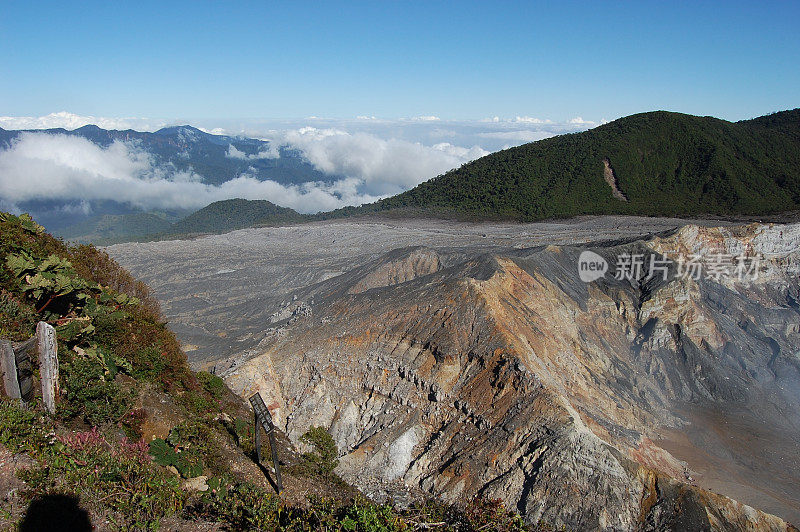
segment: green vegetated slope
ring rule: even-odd
[[[59,231],[58,236],[76,242],[100,245],[109,245],[122,242],[171,238],[210,233],[221,233],[249,227],[282,225],[306,221],[310,218],[289,208],[280,207],[268,201],[256,200],[233,199],[215,202],[175,222],[161,213],[146,212],[121,215],[104,215],[68,227]]]
[[[585,132],[560,136],[493,153],[424,183],[409,191],[360,208],[341,209],[327,215],[333,217],[399,210],[425,214],[530,220],[586,214],[687,215],[760,215],[797,209],[800,204],[800,108],[736,123],[709,117],[701,117],[662,111],[632,115]],[[604,177],[604,159],[608,160],[616,176],[618,187],[629,201],[616,199]]]
[[[231,199],[215,202],[199,210],[171,226],[167,232],[178,234],[185,234],[229,231],[242,228],[261,225],[272,225],[301,222],[305,217],[290,208],[280,207],[268,201],[258,200]]]
[[[67,227],[59,232],[59,236],[68,239],[84,242],[110,242],[133,239],[153,234],[170,232],[172,224],[167,218],[156,213],[143,212],[139,213],[116,215],[104,215]]]
[[[263,466],[256,465],[252,413],[214,374],[190,371],[177,339],[167,328],[150,291],[100,250],[88,245],[69,246],[51,236],[27,215],[15,216],[0,212],[0,338],[18,342],[33,336],[38,321],[50,322],[57,330],[60,390],[55,414],[44,411],[39,396],[27,407],[0,394],[0,489],[0,529],[57,530],[69,523],[72,529],[133,530],[377,530],[390,531],[411,530],[418,524],[437,523],[436,530],[528,530],[517,515],[506,511],[497,502],[477,500],[464,510],[431,502],[403,510],[370,502],[333,474],[338,452],[330,435],[321,427],[310,427],[303,439],[313,450],[299,455],[283,434],[278,433],[278,451],[284,467],[284,490],[279,498],[270,487]]]

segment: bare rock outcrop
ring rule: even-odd
[[[367,266],[363,275],[348,291],[349,294],[360,293],[373,288],[386,287],[406,282],[421,276],[437,272],[442,266],[438,253],[432,249],[418,247],[407,250],[398,250],[383,258],[373,267]]]
[[[613,197],[621,201],[627,202],[628,200],[624,193],[620,192],[618,180],[608,158],[603,158],[604,170],[604,179],[612,190]]]

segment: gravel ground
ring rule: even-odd
[[[563,245],[640,236],[673,229],[687,223],[721,225],[726,222],[634,217],[602,216],[526,224],[508,223],[472,223],[422,219],[402,220],[342,220],[281,227],[250,229],[186,240],[118,244],[105,248],[119,263],[152,287],[172,328],[183,344],[192,366],[199,369],[214,361],[244,352],[257,342],[271,315],[290,299],[293,291],[337,275],[372,260],[393,249],[420,245],[437,249],[462,250],[467,253],[489,252],[551,244]]]

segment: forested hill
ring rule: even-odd
[[[307,218],[292,209],[278,206],[266,200],[256,200],[232,199],[215,202],[194,213],[174,224],[166,232],[172,234],[217,233],[261,225],[278,225],[302,222]]]
[[[530,220],[586,214],[695,215],[704,214],[729,215],[761,215],[797,209],[800,204],[800,108],[735,123],[713,118],[661,111],[632,115],[584,132],[551,138],[494,153],[426,182],[402,194],[357,208],[348,208],[328,213],[325,218],[388,211],[408,211],[432,215]]]

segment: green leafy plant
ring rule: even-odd
[[[171,466],[176,468],[180,475],[184,478],[193,478],[201,475],[203,470],[201,459],[195,453],[171,446],[167,441],[161,439],[155,439],[149,443],[149,451],[156,463],[166,467]]]
[[[221,424],[234,439],[237,446],[242,449],[245,455],[250,456],[254,456],[255,451],[254,432],[253,424],[240,418],[229,419],[221,419]]]
[[[81,348],[76,346],[73,350],[80,356],[87,358],[96,362],[102,366],[104,373],[104,380],[113,380],[120,371],[129,375],[133,375],[133,365],[126,359],[118,355],[112,351],[95,343],[91,343],[87,348]]]
[[[172,429],[166,439],[154,439],[150,444],[149,451],[155,462],[163,466],[174,466],[183,478],[190,478],[200,476],[203,472],[203,462],[202,458],[208,451],[205,442],[206,438],[205,431],[200,424],[188,422],[177,426]]]
[[[7,268],[13,272],[19,283],[20,289],[38,304],[37,312],[41,312],[49,306],[56,298],[64,298],[64,304],[68,309],[73,306],[81,306],[81,301],[90,297],[85,292],[89,287],[88,283],[77,275],[70,261],[56,255],[52,254],[42,259],[35,258],[23,250],[18,253],[7,255],[5,263]]]
[[[246,482],[236,484],[228,483],[222,479],[212,479],[208,481],[209,489],[202,497],[200,503],[189,509],[189,515],[215,520],[226,523],[234,530],[303,530],[299,527],[294,527],[290,523],[297,520],[301,513],[285,507],[275,495],[258,486]],[[219,484],[223,485],[225,489],[219,489]],[[313,529],[307,526],[306,530]]]
[[[0,212],[0,221],[5,222],[16,222],[26,231],[36,234],[44,234],[45,228],[34,221],[30,214],[24,213],[18,216],[15,216],[9,213],[4,212]]]

